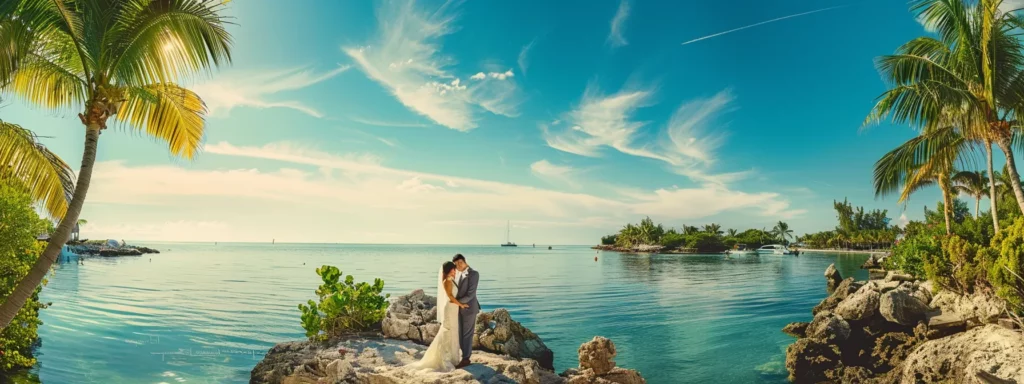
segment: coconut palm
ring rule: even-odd
[[[0,180],[17,180],[20,184],[28,187],[28,192],[34,200],[39,202],[51,218],[58,220],[66,213],[69,201],[74,188],[74,172],[61,158],[51,152],[39,142],[37,136],[29,130],[17,125],[0,121]]]
[[[787,223],[779,221],[773,229],[773,233],[781,239],[784,243],[788,238],[792,238],[793,234],[793,230],[789,229],[789,227]]]
[[[713,223],[712,224],[704,225],[703,230],[704,228],[704,232],[715,235],[720,235],[722,234],[721,227],[719,224]]]
[[[178,81],[229,62],[231,38],[225,27],[228,22],[221,14],[224,0],[7,0],[0,3],[0,79],[4,91],[46,111],[76,111],[83,128],[85,147],[76,186],[66,212],[42,255],[0,307],[0,327],[6,327],[49,270],[76,223],[89,189],[100,135],[111,119],[126,128],[168,143],[172,155],[190,160],[199,151],[204,133],[205,104],[195,93],[178,85]]]
[[[727,232],[726,232],[729,237],[733,237],[737,236],[738,232],[736,229],[728,229]]]
[[[887,153],[875,164],[873,183],[876,197],[882,197],[899,191],[899,203],[905,204],[911,195],[920,189],[933,185],[939,185],[944,204],[944,213],[947,235],[952,232],[951,224],[952,202],[952,175],[954,171],[954,165],[966,152],[969,142],[953,127],[943,127],[926,131]]]
[[[982,198],[989,196],[988,174],[984,171],[959,171],[952,177],[953,187],[953,193],[966,195],[976,199],[975,215],[976,219],[980,214],[980,202]]]
[[[1024,84],[1022,45],[1014,30],[1024,24],[1017,15],[998,11],[1001,0],[984,0],[977,4],[956,0],[913,0],[910,8],[924,24],[937,33],[937,38],[919,37],[898,48],[896,54],[880,57],[877,66],[890,89],[881,95],[866,123],[874,123],[890,117],[897,124],[907,123],[926,129],[948,125],[959,126],[965,139],[983,144],[986,151],[988,174],[993,185],[991,144],[997,145],[1005,154],[1009,171],[1013,177],[1012,188],[1020,210],[1024,211],[1024,195],[1019,180],[1012,147],[1013,139],[1018,130],[1014,115],[1024,107],[1024,93],[1018,91]],[[992,201],[993,220],[998,223],[996,202]]]

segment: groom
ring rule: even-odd
[[[471,364],[470,362],[476,318],[480,310],[476,295],[479,278],[478,272],[469,267],[464,256],[460,254],[456,254],[452,261],[456,264],[457,274],[455,279],[455,283],[457,288],[456,299],[467,306],[459,309],[459,333],[460,347],[462,354],[462,361],[455,367],[458,369],[463,368]]]

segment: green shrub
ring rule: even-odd
[[[682,234],[678,233],[674,231],[671,231],[662,236],[659,244],[667,248],[676,248],[682,246],[686,244],[686,236]]]
[[[927,278],[934,281],[943,288],[950,289],[959,293],[971,293],[979,285],[987,285],[987,275],[994,259],[994,251],[986,246],[975,244],[956,235],[942,239],[942,248],[938,254],[928,254],[925,260],[924,267]]]
[[[601,238],[601,244],[604,245],[612,245],[616,244],[617,236],[618,235],[613,234],[612,235],[608,235]]]
[[[999,254],[989,269],[988,277],[997,294],[1005,299],[1019,311],[1024,308],[1024,268],[1024,218],[1017,218],[1012,225],[1004,229],[992,239],[992,249]]]
[[[900,270],[922,279],[926,276],[925,269],[925,260],[936,255],[941,255],[941,245],[939,240],[939,236],[922,232],[907,237],[897,244],[892,250],[890,257],[886,258],[885,264],[885,268],[891,270]]]
[[[687,238],[686,245],[690,248],[695,248],[699,252],[707,252],[711,253],[723,251],[727,249],[721,237],[715,234],[702,232],[686,236]]]
[[[46,221],[41,219],[32,207],[32,200],[22,186],[0,182],[0,297],[6,297],[12,293],[17,284],[29,271],[43,250],[43,244],[36,240],[37,235],[46,230]],[[38,301],[38,287],[31,299],[19,310],[11,324],[0,333],[0,372],[32,367],[36,362],[31,353],[32,344],[38,339],[37,329],[42,323],[38,317],[38,311],[46,306]]]
[[[355,283],[351,275],[346,276],[343,282],[338,281],[343,273],[336,267],[325,265],[315,270],[323,282],[316,291],[320,303],[309,300],[308,305],[298,304],[301,314],[301,321],[307,337],[311,340],[324,341],[348,333],[368,330],[373,328],[384,318],[388,305],[388,295],[381,295],[384,285],[383,279],[375,279],[372,285],[365,282]]]

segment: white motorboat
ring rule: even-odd
[[[789,255],[794,253],[784,245],[776,244],[772,244],[770,245],[765,245],[756,250],[758,254]]]
[[[726,254],[731,255],[755,255],[759,253],[757,251],[749,248],[744,244],[737,244],[735,248],[730,250],[726,251]]]

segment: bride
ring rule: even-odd
[[[456,365],[461,361],[458,327],[458,310],[468,306],[457,301],[455,297],[454,278],[456,274],[456,265],[451,262],[445,262],[442,266],[438,280],[437,309],[437,319],[441,325],[438,333],[420,360],[409,365],[412,369],[446,372],[454,370]]]

